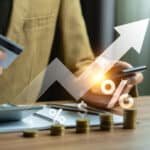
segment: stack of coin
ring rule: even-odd
[[[23,137],[29,138],[33,138],[37,136],[38,135],[38,131],[36,130],[27,130],[23,132]]]
[[[82,119],[77,119],[76,124],[76,133],[88,133],[90,130],[89,120],[81,118]]]
[[[108,113],[102,113],[101,115],[100,113],[100,118],[101,122],[100,125],[100,129],[103,131],[111,131],[113,128],[113,118],[112,114]]]
[[[124,112],[124,121],[123,128],[126,129],[135,129],[136,127],[136,122],[137,110],[135,108],[131,108],[129,109],[125,109]]]
[[[63,125],[59,124],[55,124],[53,125],[52,125],[50,130],[50,132],[51,130],[50,135],[55,136],[60,136],[64,135],[65,131],[65,127]]]

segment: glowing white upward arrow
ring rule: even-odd
[[[115,27],[115,31],[116,30],[120,33],[120,37],[114,42],[98,57],[96,59],[87,69],[86,71],[82,73],[79,77],[75,77],[58,59],[56,59],[44,70],[33,80],[29,86],[25,88],[21,94],[16,99],[24,97],[27,93],[30,99],[35,99],[35,95],[41,96],[55,81],[58,81],[73,97],[77,100],[81,98],[95,83],[90,79],[94,76],[99,74],[100,78],[102,76],[111,69],[116,62],[132,47],[140,54],[141,50],[146,32],[148,27],[149,19],[139,21],[128,24]],[[44,75],[45,81],[43,85],[42,89],[39,90],[43,77]]]

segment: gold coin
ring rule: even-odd
[[[89,120],[85,119],[77,119],[76,124],[77,126],[84,127],[89,126]]]
[[[55,136],[59,136],[64,135],[65,129],[65,127],[64,126],[59,124],[54,124],[56,125],[52,125],[50,130],[50,132],[51,130],[50,135]]]
[[[123,128],[126,129],[135,129],[136,128],[136,124],[137,110],[133,108],[129,108],[131,109],[125,109],[124,112],[124,119]]]
[[[113,118],[112,114],[108,113],[102,113],[104,114],[100,114],[100,121],[101,121],[100,125],[100,129],[103,131],[109,131],[113,129]]]
[[[36,130],[27,130],[23,132],[23,137],[32,138],[36,137],[38,135],[38,131]]]
[[[76,122],[76,133],[88,133],[90,130],[89,120],[81,118],[79,119],[77,119]]]

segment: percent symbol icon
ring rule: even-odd
[[[63,109],[55,110],[57,109],[50,109],[49,111],[49,115],[51,119],[52,119],[54,124],[59,123],[60,124],[64,124],[66,120],[66,118],[65,117],[61,115],[63,111]]]

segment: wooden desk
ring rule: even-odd
[[[37,137],[33,139],[26,139],[22,137],[21,138],[22,133],[5,134],[1,134],[0,137],[0,150],[51,150],[49,149],[56,150],[84,150],[82,149],[89,150],[104,150],[108,149],[113,150],[148,150],[150,146],[150,97],[139,97],[137,102],[138,112],[138,122],[137,129],[133,130],[124,130],[120,127],[115,127],[114,131],[110,132],[94,131],[90,132],[88,135],[84,134],[76,134],[75,135],[74,130],[67,130],[67,133],[62,137],[53,137],[49,136],[49,131],[40,132],[38,137]]]

